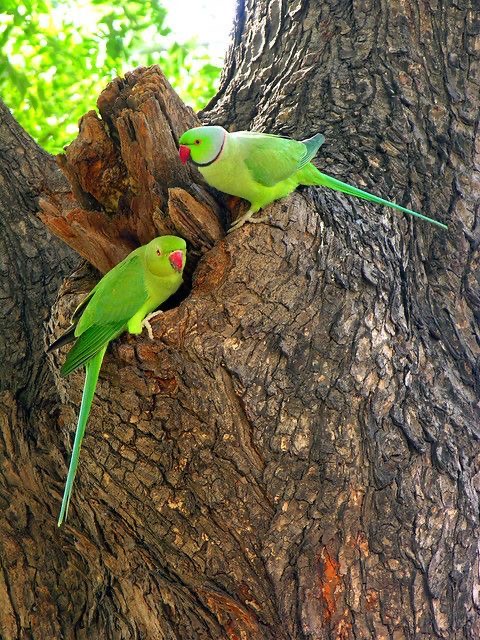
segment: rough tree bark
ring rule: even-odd
[[[88,114],[79,137],[60,164],[72,186],[71,194],[46,156],[20,135],[3,110],[0,121],[3,232],[2,390],[1,402],[0,637],[5,638],[121,638],[290,640],[471,639],[480,637],[478,554],[480,459],[479,365],[480,361],[479,204],[478,92],[479,85],[478,16],[469,2],[428,4],[416,0],[370,3],[250,0],[240,5],[220,91],[200,119],[234,128],[258,128],[302,138],[322,130],[328,138],[318,162],[327,171],[448,222],[448,233],[388,211],[317,189],[303,190],[269,209],[272,225],[250,225],[222,239],[221,226],[230,214],[195,175],[161,161],[173,157],[175,132],[196,118],[175,102],[157,70],[140,70],[111,85],[98,101],[102,118]],[[83,376],[58,380],[58,359],[47,362],[42,351],[41,326],[63,273],[71,267],[71,254],[47,236],[31,213],[40,192],[41,219],[102,271],[157,232],[177,230],[189,239],[193,281],[154,327],[155,337],[123,337],[106,356],[85,440],[68,525],[58,532],[56,522]],[[47,334],[57,333],[93,276],[82,271],[63,285]]]

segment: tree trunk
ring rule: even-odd
[[[155,127],[166,112],[162,153],[173,159],[173,139],[191,116],[172,100],[156,70],[141,70],[110,86],[99,102],[103,125],[83,133],[61,164],[73,187],[71,195],[43,153],[33,147],[1,111],[2,186],[4,298],[2,342],[4,373],[1,413],[0,628],[0,638],[80,638],[216,640],[328,640],[477,639],[480,635],[478,551],[479,491],[480,243],[478,129],[478,18],[469,3],[426,5],[417,0],[370,3],[249,1],[240,6],[219,94],[200,117],[235,129],[254,128],[303,138],[321,130],[328,138],[317,163],[327,172],[449,223],[449,232],[322,189],[305,189],[268,208],[272,224],[249,225],[223,239],[215,216],[228,216],[196,175],[161,171]],[[42,324],[62,274],[71,267],[71,254],[49,238],[30,212],[40,191],[43,219],[100,269],[108,268],[136,244],[163,230],[176,230],[190,239],[193,282],[154,326],[154,342],[145,335],[119,338],[106,355],[84,443],[67,526],[58,531],[56,523],[83,380],[81,372],[60,381],[58,356],[47,363],[43,351]],[[90,282],[83,271],[64,285],[47,334],[57,333]],[[84,146],[89,135],[98,147]],[[193,209],[193,224],[184,214]]]

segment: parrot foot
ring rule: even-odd
[[[240,228],[247,222],[255,223],[259,223],[264,222],[269,220],[269,215],[264,215],[259,217],[253,218],[253,215],[257,212],[249,210],[244,214],[238,218],[238,219],[234,221],[226,233],[230,233]]]
[[[147,315],[142,322],[142,327],[146,327],[148,335],[151,341],[154,339],[153,332],[150,322],[152,319],[164,313],[162,312],[164,311],[158,310]]]

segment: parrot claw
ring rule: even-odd
[[[163,311],[159,310],[156,311],[151,313],[146,316],[142,322],[142,327],[146,327],[148,335],[150,339],[150,340],[154,340],[153,331],[150,322],[153,318],[163,314]]]
[[[232,232],[240,228],[247,222],[255,223],[259,223],[264,222],[269,220],[269,215],[264,215],[259,217],[253,218],[253,216],[256,212],[250,210],[233,222],[229,229],[228,228],[227,234]]]
[[[250,220],[251,223],[258,223],[267,222],[270,220],[270,216],[266,214],[265,215],[258,217],[253,218],[253,216]]]

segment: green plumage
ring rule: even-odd
[[[250,209],[233,224],[231,230],[238,228],[258,211],[270,203],[291,193],[300,185],[315,186],[324,186],[378,204],[390,207],[447,229],[445,224],[412,210],[374,195],[322,173],[310,162],[324,141],[323,135],[319,134],[302,142],[274,135],[245,131],[228,133],[222,127],[208,126],[188,130],[180,138],[180,155],[182,159],[190,157],[209,184],[219,190],[245,199],[251,203]],[[258,218],[252,222],[263,220]]]
[[[53,350],[65,343],[65,338],[77,339],[61,369],[61,375],[65,376],[84,364],[86,371],[85,382],[73,450],[58,522],[58,527],[66,520],[74,480],[78,464],[80,449],[104,354],[109,342],[127,330],[131,333],[140,333],[146,316],[177,291],[181,284],[186,252],[185,240],[174,236],[163,236],[155,239],[134,251],[102,278],[73,314],[74,332],[71,328],[48,349]]]
[[[62,376],[66,376],[94,356],[102,345],[116,337],[124,331],[127,322],[145,302],[148,296],[143,264],[143,258],[144,248],[142,247],[133,252],[113,269],[105,275],[92,291],[87,298],[87,302],[77,322],[74,335],[78,339],[68,354],[65,362],[61,369]]]
[[[243,139],[247,142],[249,154],[244,157],[245,165],[256,182],[265,187],[273,187],[278,183],[288,179],[303,168],[313,158],[324,141],[324,136],[320,134],[302,142],[270,135],[256,134],[252,132],[243,132],[244,134],[251,133]],[[275,162],[272,163],[272,151],[274,155]],[[221,158],[216,161],[221,163]]]

